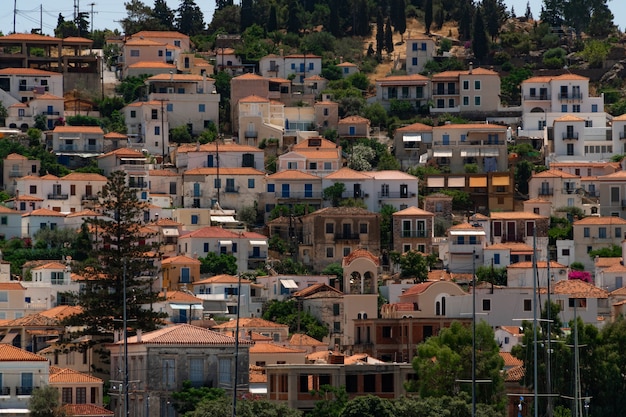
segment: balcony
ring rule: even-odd
[[[129,188],[139,189],[143,189],[147,188],[147,183],[143,182],[134,181],[130,181],[129,184]]]
[[[552,196],[554,193],[554,188],[550,187],[542,187],[538,189],[538,195],[541,196]]]
[[[562,135],[562,139],[565,140],[578,140],[579,136],[580,135],[576,132],[564,132]]]
[[[295,192],[292,191],[288,192],[275,192],[275,198],[284,199],[322,199],[322,192],[318,191],[313,191]]]
[[[259,303],[261,304],[266,302],[267,301],[267,297],[251,297],[250,300],[251,303]]]
[[[50,200],[66,200],[70,197],[69,196],[68,194],[61,194],[51,193],[53,194],[48,194],[47,197]]]
[[[240,186],[226,186],[224,192],[227,193],[239,193]]]
[[[550,95],[542,94],[540,95],[524,95],[524,100],[527,101],[531,101],[535,100],[540,101],[547,101],[551,100],[551,96]]]
[[[24,176],[22,173],[22,171],[10,171],[9,173],[9,177],[14,178],[18,178]]]
[[[258,132],[256,131],[245,131],[244,136],[246,138],[257,138],[258,136]]]
[[[32,386],[30,387],[16,387],[16,395],[20,396],[21,395],[26,396],[30,396],[32,393],[34,388]]]
[[[10,396],[10,387],[1,387],[0,390],[0,396]]]
[[[402,230],[401,235],[402,233],[402,238],[424,238],[428,237],[427,235],[427,231],[425,230]]]
[[[580,93],[559,93],[558,97],[559,99],[560,100],[582,100],[582,94]]]
[[[88,195],[86,194],[82,196],[82,200],[85,201],[92,201],[97,200],[99,199],[98,195],[94,194],[90,194]]]
[[[89,152],[98,152],[100,151],[100,147],[97,145],[85,145],[84,147],[84,151]]]
[[[51,116],[59,116],[60,114],[60,112],[56,111],[45,111],[41,112],[42,115]]]
[[[336,233],[334,236],[335,240],[360,240],[360,234],[358,233]]]
[[[619,133],[619,139],[622,140],[626,139],[626,132],[624,131],[620,132]]]
[[[60,145],[59,147],[59,151],[66,152],[73,152],[78,151],[78,149],[75,145],[71,144],[67,144],[63,145]]]
[[[370,197],[368,193],[364,193],[361,189],[361,191],[349,191],[342,193],[341,199],[342,198],[366,198]]]
[[[562,194],[574,194],[576,193],[576,189],[574,188],[565,188],[563,189],[562,190]]]
[[[414,193],[394,192],[382,192],[378,193],[378,199],[384,199],[388,198],[390,199],[405,198],[414,197],[417,195]]]
[[[251,259],[266,259],[267,257],[267,252],[263,251],[257,252],[256,253],[253,251],[249,251],[248,254],[248,258]]]

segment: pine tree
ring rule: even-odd
[[[459,35],[460,39],[467,40],[471,38],[472,19],[474,15],[474,9],[472,4],[470,0],[463,0],[460,7],[461,10],[459,24]]]
[[[338,37],[342,35],[341,25],[340,20],[339,7],[330,7],[330,11],[328,25],[328,29],[333,36]]]
[[[101,215],[87,220],[95,243],[89,259],[83,263],[77,272],[84,279],[82,292],[75,295],[79,306],[84,310],[79,314],[69,317],[65,325],[82,326],[81,335],[103,335],[104,339],[110,339],[113,332],[122,329],[121,319],[123,315],[124,280],[126,283],[126,292],[128,328],[135,330],[152,331],[162,324],[163,314],[152,310],[150,306],[156,302],[161,300],[155,285],[157,271],[154,265],[154,257],[159,251],[158,245],[145,242],[153,236],[144,232],[142,219],[146,204],[138,201],[136,193],[126,185],[126,174],[121,170],[112,173],[99,195],[101,206]]]
[[[298,0],[290,0],[289,2],[287,22],[287,32],[299,34],[301,28],[301,24],[299,16],[301,9],[300,4]]]
[[[489,52],[489,42],[486,34],[481,7],[477,7],[474,17],[473,31],[472,48],[475,56],[479,61],[485,58]]]
[[[391,23],[389,17],[386,21],[385,26],[385,49],[386,49],[388,54],[389,54],[393,53],[394,49],[393,34]]]
[[[424,20],[426,32],[426,34],[430,34],[430,30],[433,20],[433,0],[426,0],[426,2],[424,8]]]
[[[491,37],[492,42],[495,40],[499,33],[501,27],[507,17],[506,9],[501,0],[483,0],[482,4],[483,16],[488,32]]]
[[[201,33],[205,28],[204,18],[201,10],[193,0],[181,0],[181,3],[177,11],[178,15],[177,19],[177,30],[182,33],[191,36]]]
[[[165,0],[155,0],[154,4],[153,15],[156,20],[163,30],[174,30],[174,21],[175,15],[173,10],[169,8]]]
[[[216,0],[216,10],[221,10],[225,8],[225,7],[232,6],[233,4],[233,0]]]
[[[527,2],[525,15],[525,19],[528,21],[534,20],[533,19],[533,17],[531,9],[530,4],[531,3]],[[514,10],[512,10],[512,13],[514,13]]]

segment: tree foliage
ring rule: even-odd
[[[191,36],[201,33],[205,28],[204,18],[201,10],[194,0],[181,0],[179,7],[177,10],[176,25],[177,30],[182,33]]]
[[[143,213],[147,204],[138,201],[136,193],[126,185],[126,172],[116,171],[110,175],[107,183],[99,194],[101,215],[86,220],[92,233],[92,240],[96,243],[88,261],[79,266],[77,271],[84,279],[81,291],[74,295],[82,309],[81,313],[68,317],[65,321],[66,325],[81,326],[80,334],[95,335],[112,335],[113,331],[122,329],[121,318],[123,314],[121,298],[124,297],[124,285],[126,289],[127,314],[129,318],[128,327],[134,330],[152,331],[161,325],[164,314],[151,309],[152,305],[161,299],[155,285],[157,273],[153,257],[159,250],[158,244],[145,243],[152,237],[143,230]]]
[[[231,254],[218,254],[210,252],[203,258],[198,258],[201,263],[200,268],[200,272],[203,274],[210,274],[219,275],[224,274],[233,275],[237,274],[237,260],[235,256]]]
[[[299,310],[297,301],[293,299],[285,301],[280,301],[274,300],[270,302],[263,312],[263,318],[280,324],[289,325],[289,333],[295,333],[299,330],[304,333],[316,339],[321,341],[324,337],[328,335],[328,328],[322,323],[307,311]]]
[[[323,190],[323,198],[326,200],[330,200],[333,207],[338,207],[340,202],[343,197],[343,193],[347,190],[344,183],[337,182]]]
[[[43,386],[33,391],[28,402],[28,408],[32,417],[60,417],[63,415],[59,398],[59,393],[58,388],[48,385],[43,385]]]

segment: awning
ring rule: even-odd
[[[184,304],[170,303],[169,305],[172,309],[179,310],[203,310],[203,306],[200,304]]]
[[[444,187],[444,183],[445,179],[444,177],[428,177],[427,182],[427,186],[430,187],[437,188]]]
[[[290,279],[281,279],[280,281],[284,288],[291,289],[297,289],[298,287],[297,283],[294,280]]]
[[[257,246],[263,246],[267,245],[267,242],[262,240],[251,240],[250,243],[250,245]]]
[[[461,235],[466,236],[485,236],[486,234],[484,230],[450,230],[450,235],[453,236],[457,236]]]
[[[179,236],[179,232],[177,228],[164,228],[163,231],[163,235],[166,236]]]
[[[482,151],[481,149],[480,155],[484,157],[494,157],[499,156],[499,151],[496,149],[483,149]]]
[[[232,216],[211,216],[211,221],[221,223],[238,223],[238,221]]]
[[[251,394],[263,394],[263,395],[267,394],[267,387],[251,387],[250,386],[249,391]]]
[[[433,154],[434,157],[452,157],[452,151],[434,151]]]
[[[422,138],[420,134],[404,134],[403,137],[403,142],[421,142],[421,140]]]
[[[487,185],[487,177],[470,177],[469,186],[472,187],[486,187]]]
[[[509,184],[509,180],[510,180],[509,176],[494,176],[492,179],[492,184],[495,186],[508,186]]]
[[[233,242],[230,240],[220,240],[219,243],[220,246],[223,246],[232,245]]]
[[[463,157],[477,157],[480,155],[480,151],[477,149],[473,149],[471,150],[462,150],[460,154],[462,158]]]
[[[465,187],[465,177],[449,177],[448,180],[448,187]]]

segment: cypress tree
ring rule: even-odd
[[[386,21],[385,28],[385,47],[387,51],[389,54],[393,53],[394,49],[393,37],[393,33],[389,17]]]
[[[426,2],[424,8],[424,19],[426,34],[430,34],[430,28],[432,24],[433,20],[433,0],[426,0]]]
[[[481,7],[477,7],[474,18],[473,33],[472,47],[474,54],[474,56],[480,60],[482,60],[486,57],[489,52],[489,41],[486,34],[485,27],[482,14]]]

